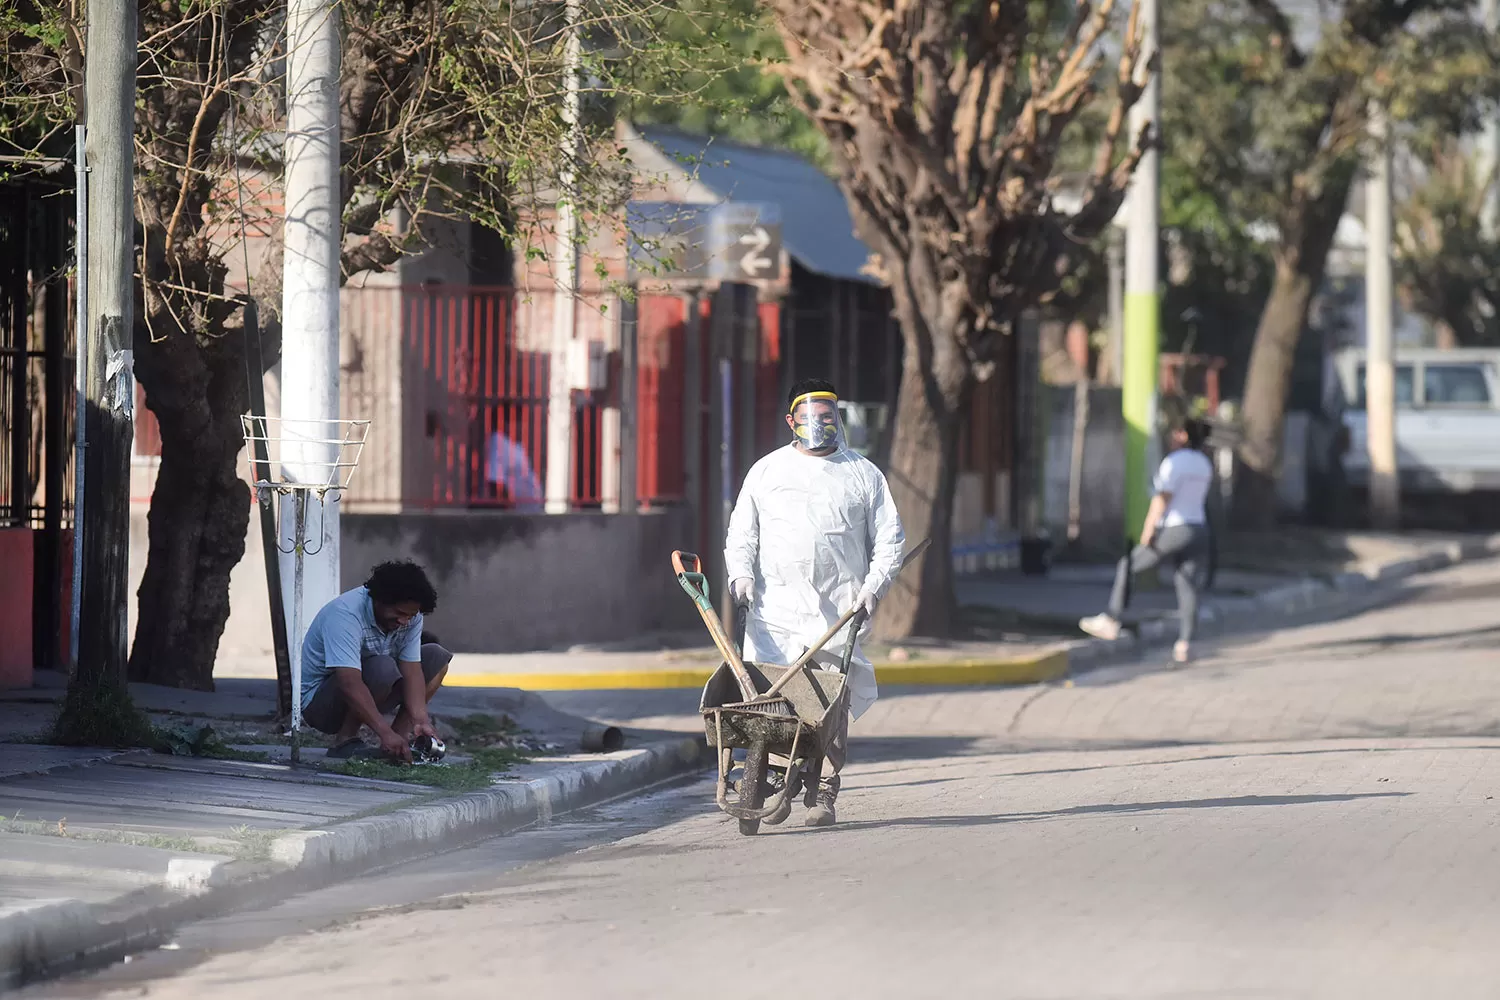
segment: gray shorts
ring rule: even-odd
[[[399,665],[393,657],[385,655],[363,657],[361,665],[362,680],[382,715],[393,713],[401,707],[404,694]],[[302,714],[306,724],[324,733],[336,733],[342,726],[348,710],[347,701],[337,681],[329,675],[320,686]],[[421,661],[424,678],[429,683],[444,670],[454,655],[438,644],[429,642],[421,646]]]

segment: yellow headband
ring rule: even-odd
[[[836,393],[824,391],[816,391],[803,394],[794,399],[789,409],[789,413],[795,413],[796,408],[804,402],[819,400],[823,400],[832,401],[836,403],[838,398]]]

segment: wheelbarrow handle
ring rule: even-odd
[[[766,701],[778,694],[794,675],[801,671],[814,656],[846,626],[850,626],[849,639],[844,652],[841,670],[847,676],[852,661],[854,642],[869,615],[858,605],[846,612],[805,652],[767,692],[756,697],[753,701]],[[927,537],[907,552],[897,571],[898,575],[931,545],[931,540]]]
[[[846,676],[849,674],[859,631],[868,619],[868,614],[862,608],[851,620],[849,631],[841,663],[841,673]]]

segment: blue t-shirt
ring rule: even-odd
[[[308,629],[302,647],[302,706],[305,710],[321,685],[339,668],[359,669],[365,657],[381,655],[391,656],[399,662],[420,662],[423,616],[419,613],[407,624],[388,633],[381,630],[375,621],[371,599],[365,587],[360,587],[343,594],[326,604],[316,615]]]

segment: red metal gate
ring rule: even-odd
[[[685,499],[684,406],[685,350],[690,299],[674,295],[641,295],[637,306],[637,489],[641,502],[647,506],[681,502]]]

